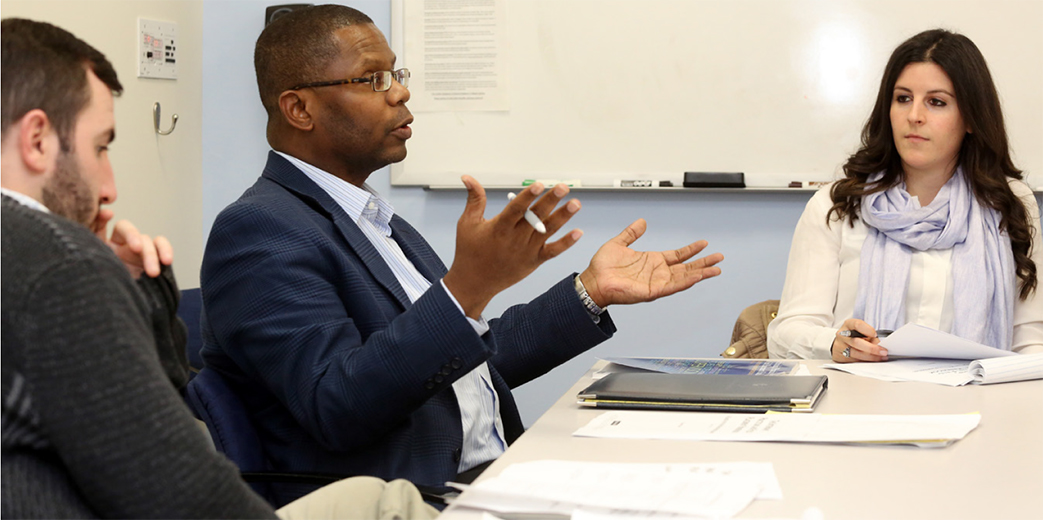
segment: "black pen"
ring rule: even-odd
[[[858,338],[866,338],[867,336],[860,332],[856,330],[843,330],[839,331],[839,335],[843,337]],[[887,337],[894,332],[891,330],[877,330],[877,337],[882,339]]]

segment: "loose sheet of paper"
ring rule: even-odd
[[[640,464],[544,460],[512,464],[499,475],[473,486],[458,486],[469,491],[454,501],[454,507],[466,507],[501,512],[516,512],[569,514],[578,509],[593,511],[636,514],[667,513],[705,517],[731,518],[755,499],[782,499],[782,493],[771,464],[747,462],[700,464]]]
[[[610,411],[599,416],[572,434],[581,437],[717,441],[761,441],[835,443],[909,444],[924,447],[942,447],[962,438],[980,423],[980,414],[936,415],[838,415],[816,414],[743,414],[631,411]]]
[[[972,360],[1004,356],[1018,355],[1013,352],[989,347],[960,337],[923,326],[912,324],[905,324],[886,338],[881,339],[880,345],[887,349],[890,358],[904,357],[958,359]]]
[[[961,386],[972,382],[973,378],[969,371],[970,362],[965,360],[931,359],[897,359],[886,362],[874,363],[850,363],[840,364],[834,363],[824,364],[823,368],[838,370],[860,376],[893,382],[912,381],[940,384],[950,386]]]

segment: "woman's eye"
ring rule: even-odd
[[[939,107],[944,107],[948,105],[945,101],[938,98],[933,98],[929,100],[929,102],[932,106]]]
[[[911,99],[910,95],[900,94],[895,96],[895,100],[896,102],[903,103],[909,102]]]

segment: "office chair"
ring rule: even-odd
[[[190,381],[184,392],[186,403],[197,419],[204,423],[217,451],[222,453],[240,468],[242,478],[261,496],[274,505],[272,491],[268,484],[272,482],[284,482],[323,485],[339,480],[343,476],[281,474],[268,471],[268,466],[260,440],[242,402],[219,374],[212,370],[205,370],[201,352],[202,345],[201,324],[202,301],[200,288],[182,290],[178,314],[188,329],[186,349],[190,367]]]
[[[216,449],[227,457],[240,468],[241,473],[264,472],[267,468],[261,443],[243,404],[219,374],[212,370],[203,369],[198,372],[189,383],[185,396],[190,408],[197,417],[205,423]],[[270,491],[264,482],[252,482],[248,481],[255,491],[271,503]]]
[[[272,471],[265,454],[260,438],[242,401],[215,370],[203,368],[190,382],[186,390],[186,399],[192,412],[206,424],[216,449],[227,457],[239,467],[243,480],[250,484],[253,489],[275,507],[283,505],[278,502],[271,484],[303,484],[321,486],[352,476],[314,473],[286,473]],[[455,491],[442,488],[435,488],[418,485],[417,487],[425,501],[438,508],[445,507],[448,499],[458,495]]]
[[[767,327],[771,320],[776,317],[779,306],[779,300],[767,300],[747,307],[741,312],[734,326],[731,345],[720,354],[724,358],[741,358],[764,359],[768,358],[767,343]]]

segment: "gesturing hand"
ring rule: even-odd
[[[478,318],[484,308],[495,295],[526,277],[540,265],[571,247],[582,235],[581,230],[574,230],[554,242],[546,241],[580,209],[580,202],[574,199],[555,210],[556,205],[569,193],[567,185],[559,184],[533,204],[544,187],[537,182],[518,194],[499,215],[487,221],[484,217],[486,198],[484,188],[469,175],[462,178],[468,192],[467,204],[457,226],[456,251],[452,266],[443,281],[469,317]],[[523,218],[526,209],[531,209],[545,224],[547,233],[539,233]]]
[[[152,278],[160,275],[162,265],[171,265],[173,260],[173,249],[166,237],[158,236],[153,240],[149,235],[142,234],[130,221],[122,220],[116,223],[111,236],[107,236],[107,223],[114,217],[111,209],[101,209],[91,227],[92,231],[104,242],[108,245],[123,262],[134,279],[138,279],[143,272]]]
[[[580,276],[589,296],[602,308],[612,304],[627,304],[651,301],[689,288],[699,281],[719,275],[722,271],[715,265],[723,260],[723,254],[716,253],[684,263],[707,247],[707,241],[699,241],[676,250],[657,252],[644,252],[632,250],[629,246],[644,234],[648,225],[643,219],[639,219],[626,228],[622,233],[605,243],[595,254],[588,267]]]

